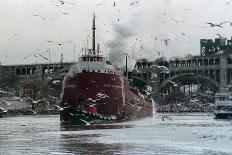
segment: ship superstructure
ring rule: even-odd
[[[141,94],[138,90],[132,90],[129,88],[129,84],[126,78],[121,75],[119,71],[115,69],[110,60],[107,56],[100,51],[99,44],[96,50],[95,45],[95,15],[94,15],[92,28],[93,32],[92,43],[92,49],[85,49],[80,57],[76,67],[70,71],[70,73],[64,77],[62,94],[61,97],[61,107],[63,107],[60,117],[61,121],[70,123],[75,124],[90,124],[105,123],[126,120],[148,116],[152,116],[153,114],[154,102]]]

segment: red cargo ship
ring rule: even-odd
[[[154,102],[143,95],[137,90],[129,88],[129,83],[126,78],[121,75],[115,68],[112,64],[110,60],[104,54],[99,51],[99,44],[96,50],[95,47],[95,17],[94,15],[92,29],[93,33],[92,42],[92,49],[85,50],[79,58],[77,65],[72,68],[68,74],[64,77],[61,98],[61,106],[63,109],[60,113],[60,120],[65,123],[85,125],[103,123],[118,122],[137,118],[141,118],[147,116],[152,116],[154,108]]]

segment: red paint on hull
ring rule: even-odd
[[[68,110],[73,109],[80,109],[85,111],[90,107],[87,107],[91,104],[95,106],[97,113],[107,116],[116,116],[118,121],[123,120],[145,117],[146,116],[153,116],[153,106],[152,101],[144,98],[140,93],[136,92],[132,92],[129,88],[128,81],[127,81],[119,75],[113,74],[109,74],[89,72],[81,73],[66,76],[63,82],[63,86],[61,106],[65,107],[69,107]],[[62,116],[61,117],[61,121],[67,121]],[[105,96],[103,97],[99,99],[99,96]]]

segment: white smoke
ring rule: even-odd
[[[154,58],[155,54],[151,56],[154,51],[154,44],[152,36],[155,34],[154,23],[151,22],[151,18],[154,17],[153,11],[154,1],[152,0],[147,0],[146,2],[144,1],[139,1],[132,6],[128,12],[128,17],[130,17],[126,19],[121,22],[118,22],[118,24],[114,25],[113,29],[114,33],[113,32],[113,37],[109,42],[108,40],[107,45],[109,48],[110,53],[109,54],[111,60],[117,65],[122,66],[120,67],[125,66],[125,56],[122,56],[123,52],[129,55],[128,64],[129,68],[133,68],[134,66],[135,60],[141,58]]]
[[[130,52],[127,47],[128,47],[128,40],[129,38],[134,36],[136,34],[132,31],[129,30],[133,30],[133,25],[132,25],[129,23],[123,23],[115,26],[114,29],[115,34],[113,39],[108,42],[107,44],[110,49],[110,53],[109,54],[111,61],[117,65],[121,64],[125,58],[122,54],[124,53],[129,54],[131,54],[128,52]]]

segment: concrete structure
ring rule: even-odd
[[[160,94],[168,94],[172,91],[173,87],[178,85],[182,86],[189,85],[189,89],[192,89],[192,85],[200,85],[202,89],[209,89],[215,92],[220,88],[232,83],[232,40],[228,40],[224,38],[216,38],[215,41],[207,39],[200,39],[201,47],[201,51],[200,55],[196,56],[178,57],[167,60],[164,58],[160,58],[154,61],[149,62],[145,59],[138,60],[133,71],[129,73],[129,78],[140,83],[144,86],[151,85],[154,93],[153,98],[159,98]],[[169,69],[168,73],[166,70]],[[188,91],[191,92],[191,90]]]
[[[1,65],[0,68],[1,71],[12,72],[15,74],[18,79],[35,78],[39,79],[43,79],[44,77],[59,78],[64,74],[68,72],[70,68],[74,63],[75,62],[65,62],[63,63],[58,63],[34,64],[29,64],[11,65]]]

